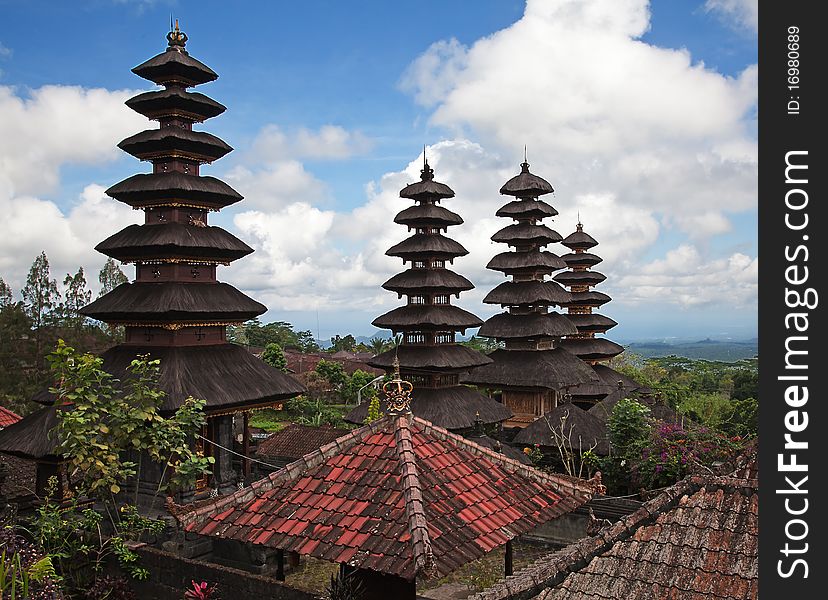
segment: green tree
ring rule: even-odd
[[[367,346],[370,352],[371,352],[375,355],[378,355],[394,347],[393,340],[388,339],[377,336],[375,336],[369,339]]]
[[[609,438],[612,445],[613,454],[624,460],[636,459],[640,457],[641,451],[649,442],[651,427],[649,417],[650,409],[633,399],[622,399],[615,405],[608,421]]]
[[[384,416],[380,409],[381,407],[379,397],[376,395],[374,395],[369,402],[367,415],[364,421],[364,424],[369,424],[373,422],[378,420]]]
[[[4,280],[0,276],[0,309],[1,309],[13,303],[13,294],[11,289]]]
[[[367,385],[377,376],[357,368],[352,375],[346,377],[340,391],[340,396],[344,404],[356,403],[359,390],[362,389],[361,395],[362,399],[371,398],[378,395],[374,387]]]
[[[98,297],[101,297],[115,289],[117,287],[129,281],[126,275],[112,258],[108,258],[99,273],[98,280],[101,285],[101,289]]]
[[[31,322],[21,302],[9,304],[0,308],[0,397],[3,405],[21,414],[25,414],[30,411],[31,404],[28,400],[38,387],[38,380],[35,366],[40,359],[36,352],[36,348],[31,329]]]
[[[273,367],[285,373],[288,373],[287,361],[282,347],[276,343],[269,343],[265,348],[262,355],[264,362]]]
[[[327,381],[333,389],[340,390],[346,382],[348,377],[342,364],[334,361],[329,361],[322,359],[319,362],[314,370]]]
[[[356,340],[352,334],[348,334],[343,337],[338,335],[334,335],[331,340],[331,345],[328,349],[329,352],[333,353],[341,351],[353,352],[357,344]]]
[[[60,297],[56,280],[50,278],[50,268],[48,259],[45,252],[41,252],[31,266],[26,283],[21,292],[24,309],[31,323],[35,345],[36,359],[34,366],[36,374],[40,376],[44,371],[42,359],[48,338],[45,326],[51,324],[54,311],[60,301]]]
[[[717,392],[710,393],[700,392],[690,392],[683,397],[677,408],[680,413],[686,415],[696,422],[711,428],[720,429],[723,423],[730,419],[733,409],[730,401],[725,394]]]
[[[84,274],[83,268],[80,267],[75,275],[67,274],[63,281],[64,289],[64,301],[61,306],[61,316],[65,326],[77,331],[81,329],[86,319],[79,311],[90,302],[93,293],[88,289],[86,280]]]

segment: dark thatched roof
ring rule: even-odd
[[[128,377],[128,367],[137,355],[149,354],[150,359],[160,359],[159,388],[167,394],[162,408],[166,411],[174,411],[189,396],[207,401],[206,408],[208,412],[250,406],[260,406],[302,394],[306,390],[298,381],[276,369],[271,367],[241,346],[233,344],[183,347],[162,347],[134,346],[121,344],[103,353],[103,369],[122,381]]]
[[[252,253],[253,249],[239,239],[222,228],[213,226],[203,227],[173,222],[160,224],[140,225],[130,225],[97,245],[95,250],[123,262],[169,258],[206,259],[224,262],[230,262]]]
[[[105,193],[111,197],[135,207],[156,206],[174,202],[182,202],[214,210],[223,208],[242,200],[242,196],[221,180],[208,176],[189,175],[176,171],[171,171],[166,173],[136,174],[110,187]]]
[[[586,271],[567,271],[556,274],[553,279],[559,283],[566,286],[579,285],[585,285],[594,286],[606,280],[606,276],[600,272],[588,270]]]
[[[528,305],[564,305],[570,302],[571,294],[554,281],[535,281],[503,282],[490,291],[482,302],[489,304],[499,304],[503,306]]]
[[[226,110],[225,106],[201,93],[187,91],[176,86],[162,90],[142,93],[126,101],[126,105],[133,110],[149,118],[154,119],[171,116],[178,116],[192,119],[199,122],[221,114]]]
[[[601,257],[592,253],[584,252],[579,253],[569,253],[562,256],[562,260],[570,267],[578,266],[582,265],[591,267],[600,263],[604,260]]]
[[[579,306],[589,306],[598,307],[611,301],[611,297],[601,292],[593,291],[586,292],[571,292],[571,298],[566,305]]]
[[[576,334],[577,330],[568,317],[554,312],[548,313],[535,313],[524,315],[515,315],[505,312],[493,316],[485,321],[478,331],[479,336],[501,339],[513,339],[555,337]]]
[[[421,234],[417,233],[391,247],[385,254],[389,256],[401,257],[405,260],[411,260],[419,258],[430,257],[437,259],[452,259],[456,257],[468,255],[468,251],[459,243],[449,238],[439,234]]]
[[[618,389],[590,408],[588,412],[601,421],[606,423],[611,415],[616,404],[621,400],[630,397],[650,409],[650,416],[657,420],[669,423],[691,423],[690,419],[682,416],[662,401],[655,398],[646,396],[643,392],[633,391],[627,391],[623,389]]]
[[[414,416],[427,420],[438,426],[451,430],[466,429],[474,427],[479,417],[483,424],[492,424],[501,422],[511,417],[512,413],[506,406],[484,395],[469,387],[463,385],[443,388],[415,388],[412,394],[411,409]],[[348,414],[346,420],[353,423],[363,423],[367,413],[367,403],[363,403]],[[384,400],[380,400],[381,412],[386,413],[387,407]]]
[[[57,437],[50,432],[60,424],[56,412],[65,408],[53,405],[40,408],[19,421],[0,430],[0,453],[8,454],[23,458],[38,460],[57,460],[56,451],[58,444]]]
[[[617,322],[610,318],[596,313],[590,314],[571,314],[567,315],[570,321],[577,327],[580,332],[603,332],[616,326]]]
[[[526,252],[519,252],[509,251],[498,254],[493,257],[486,266],[489,269],[503,272],[509,274],[522,271],[529,271],[547,273],[566,268],[567,264],[555,254],[551,252],[536,249]]]
[[[529,164],[525,162],[521,164],[521,173],[507,181],[500,189],[500,194],[510,195],[522,198],[534,198],[538,196],[554,192],[551,184],[542,178],[529,172]]]
[[[186,156],[200,161],[211,162],[220,158],[232,151],[232,147],[219,138],[206,132],[189,130],[182,127],[166,127],[146,130],[122,140],[118,145],[120,149],[142,160],[172,155],[173,154]]]
[[[605,365],[597,364],[592,367],[601,382],[576,385],[568,390],[574,400],[581,400],[586,399],[595,400],[605,398],[620,391],[622,396],[634,392],[638,394],[650,394],[651,390],[629,377]]]
[[[436,269],[409,269],[392,277],[382,285],[384,289],[397,292],[401,294],[420,294],[427,292],[448,293],[452,294],[473,289],[474,285],[466,278],[450,270],[443,268]]]
[[[563,436],[569,441],[563,443],[575,452],[585,451],[595,445],[594,452],[599,455],[605,456],[609,454],[609,443],[605,424],[589,413],[570,403],[558,406],[545,414],[523,429],[515,436],[513,443],[530,445],[537,444],[544,446],[555,447],[554,435]]]
[[[391,330],[395,333],[403,331],[428,329],[449,330],[463,330],[479,326],[484,322],[473,314],[454,305],[423,305],[409,304],[390,311],[378,317],[372,321],[372,325],[379,328]]]
[[[258,444],[255,455],[262,457],[270,457],[287,458],[295,460],[347,434],[349,430],[331,427],[326,425],[318,427],[292,423],[283,429],[272,434]]]
[[[185,51],[170,48],[164,52],[133,68],[132,72],[141,77],[160,85],[166,82],[180,82],[190,86],[206,83],[219,78],[215,72],[200,61],[192,57]]]
[[[588,234],[582,230],[582,226],[579,222],[576,232],[574,232],[562,240],[562,244],[567,247],[574,250],[577,249],[588,249],[598,245],[598,242]]]
[[[85,316],[106,322],[129,322],[133,321],[150,322],[223,320],[245,321],[265,313],[267,308],[228,284],[211,282],[194,283],[170,282],[157,283],[151,282],[124,283],[104,296],[83,307],[80,312]]]
[[[400,192],[400,197],[423,201],[436,200],[454,197],[454,192],[450,187],[444,184],[433,180],[433,171],[430,166],[426,163],[424,168],[421,172],[421,181],[410,184],[404,187]]]
[[[394,219],[395,223],[406,225],[410,227],[417,227],[444,228],[449,226],[462,224],[464,221],[459,215],[441,206],[429,203],[424,203],[407,208],[399,212]]]
[[[502,454],[507,457],[527,465],[532,465],[533,463],[524,452],[498,440],[483,434],[481,435],[466,436],[466,439],[479,445]]]
[[[550,350],[532,351],[499,349],[487,355],[493,362],[475,369],[462,378],[462,382],[500,389],[504,388],[559,389],[575,384],[599,380],[590,366],[560,347]]]
[[[620,345],[605,338],[573,338],[560,341],[561,346],[580,358],[586,360],[602,360],[614,357],[623,352],[624,348]]]
[[[544,225],[539,225],[527,223],[516,223],[503,228],[490,237],[492,241],[511,244],[529,242],[543,245],[560,241],[562,237],[557,232]]]
[[[367,361],[370,366],[388,371],[393,369],[394,356],[398,357],[402,370],[443,370],[450,371],[465,370],[490,363],[491,359],[476,350],[457,344],[443,344],[435,346],[425,346],[401,344],[399,347],[382,353]]]
[[[496,212],[496,216],[503,217],[509,217],[517,219],[530,218],[540,219],[558,215],[558,211],[553,207],[544,201],[532,199],[519,199],[507,203]]]

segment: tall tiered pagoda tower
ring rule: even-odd
[[[562,257],[569,269],[555,275],[554,280],[570,289],[572,299],[567,305],[568,318],[577,327],[577,332],[569,334],[561,341],[562,346],[592,366],[601,380],[600,384],[579,386],[571,390],[572,401],[586,408],[620,387],[626,387],[629,380],[608,367],[600,364],[623,352],[623,347],[603,337],[596,337],[617,325],[617,321],[593,311],[612,300],[609,295],[591,289],[605,280],[606,275],[591,269],[603,259],[590,251],[599,243],[584,230],[582,223],[578,222],[575,232],[566,237],[561,243],[572,251]]]
[[[440,201],[454,197],[454,193],[447,185],[435,181],[433,169],[425,161],[420,181],[408,185],[400,191],[400,196],[414,201],[414,205],[397,214],[394,221],[414,231],[412,235],[387,251],[386,255],[401,258],[411,268],[390,278],[382,287],[406,298],[406,304],[375,319],[372,325],[402,335],[399,346],[368,361],[371,366],[393,372],[396,358],[399,362],[401,376],[414,385],[412,410],[415,415],[447,429],[458,431],[470,431],[477,423],[492,424],[500,423],[511,416],[510,411],[500,403],[460,383],[460,375],[475,367],[492,362],[485,355],[457,343],[455,334],[481,325],[482,321],[474,315],[451,304],[451,296],[475,288],[469,280],[447,268],[446,263],[469,253],[462,245],[442,234],[448,227],[461,224],[464,220],[459,215],[441,206]],[[367,405],[361,405],[347,417],[352,422],[362,422],[367,414]]]
[[[152,163],[152,173],[132,176],[106,190],[109,196],[144,212],[145,224],[129,226],[95,246],[98,251],[121,262],[136,264],[135,281],[121,285],[81,310],[85,316],[125,328],[125,341],[104,353],[104,370],[122,379],[131,361],[141,353],[160,360],[160,386],[166,393],[164,411],[172,412],[189,396],[204,399],[209,419],[204,436],[215,444],[205,444],[204,451],[216,458],[211,479],[203,486],[226,491],[238,479],[226,450],[233,445],[232,416],[253,408],[270,406],[304,391],[299,383],[256,358],[244,348],[226,341],[226,325],[238,324],[264,313],[267,308],[233,287],[216,279],[217,266],[231,263],[254,250],[224,229],[208,225],[208,214],[240,201],[242,197],[222,180],[200,174],[200,167],[225,155],[233,149],[214,135],[193,129],[193,125],[225,112],[225,106],[189,88],[215,80],[218,74],[190,55],[185,48],[187,37],[177,26],[168,34],[168,49],[131,70],[164,89],[143,93],[125,102],[131,109],[159,123],[158,129],[149,129],[123,140],[118,147],[135,157]],[[141,473],[142,480],[153,493],[159,473]]]
[[[478,335],[495,339],[504,346],[488,355],[494,362],[475,369],[463,380],[502,393],[502,401],[513,413],[513,417],[504,424],[508,427],[524,427],[557,406],[558,401],[570,386],[596,380],[595,376],[585,363],[559,346],[559,341],[563,336],[576,334],[577,330],[567,317],[549,308],[567,305],[572,297],[558,283],[545,279],[553,272],[567,267],[560,257],[543,248],[562,239],[558,233],[541,223],[543,219],[557,215],[558,211],[538,197],[553,192],[552,186],[544,179],[529,172],[529,163],[523,162],[520,173],[504,184],[499,193],[516,198],[497,210],[496,215],[516,221],[491,236],[493,241],[506,244],[515,250],[497,254],[486,267],[503,273],[512,279],[495,287],[484,299],[484,303],[501,305],[505,311],[488,319],[479,330]]]

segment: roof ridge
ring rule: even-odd
[[[410,532],[416,569],[417,573],[429,577],[435,570],[433,552],[428,531],[421,487],[416,464],[416,460],[410,428],[410,415],[402,415],[395,417],[394,426],[395,449],[399,458],[401,481],[409,532]]]

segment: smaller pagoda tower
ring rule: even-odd
[[[492,236],[493,241],[506,244],[515,249],[495,255],[486,267],[503,273],[512,279],[495,287],[484,299],[484,303],[501,305],[505,311],[488,319],[479,330],[478,335],[497,339],[504,346],[488,355],[494,362],[476,369],[463,380],[502,393],[502,401],[514,414],[504,425],[508,427],[524,427],[555,407],[560,396],[571,386],[598,379],[585,363],[557,345],[564,335],[577,334],[577,329],[564,315],[551,311],[550,307],[567,305],[572,297],[558,283],[545,279],[553,272],[566,268],[566,264],[559,256],[543,248],[562,239],[558,233],[541,223],[543,219],[557,215],[557,210],[537,197],[554,192],[552,186],[544,179],[530,172],[528,162],[521,163],[521,172],[503,185],[499,193],[516,198],[497,210],[496,215],[513,219],[515,223],[505,227]]]
[[[397,294],[399,298],[406,297],[406,304],[376,318],[372,325],[402,335],[399,346],[368,361],[371,366],[393,372],[395,360],[399,360],[401,374],[415,386],[413,410],[415,415],[447,429],[458,431],[471,431],[478,419],[487,424],[500,423],[511,416],[511,412],[500,403],[460,383],[460,374],[492,361],[484,355],[456,342],[456,333],[481,325],[482,321],[471,313],[451,304],[451,297],[475,288],[469,280],[446,267],[446,263],[469,253],[462,245],[442,234],[448,227],[463,224],[459,215],[441,206],[439,202],[455,196],[450,187],[434,180],[434,172],[424,158],[421,180],[406,186],[400,192],[400,196],[414,201],[414,205],[397,214],[394,221],[414,231],[413,235],[387,250],[386,255],[401,258],[411,268],[390,278],[382,287]],[[367,415],[367,405],[363,404],[348,415],[348,421],[362,423]]]

